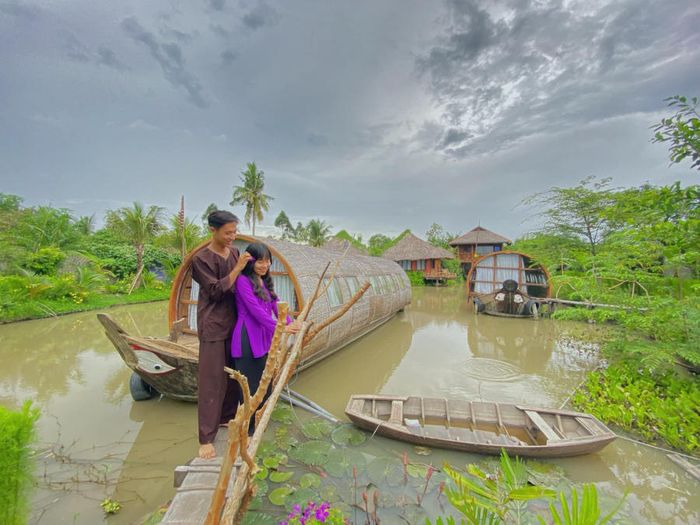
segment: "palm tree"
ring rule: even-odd
[[[134,202],[132,207],[108,211],[106,217],[106,226],[131,243],[135,249],[137,261],[137,270],[130,291],[142,283],[143,265],[143,257],[146,243],[152,240],[163,227],[162,222],[163,208],[156,206],[151,206],[146,210],[141,203]]]
[[[326,224],[325,221],[317,219],[311,219],[306,228],[308,243],[311,246],[318,247],[323,246],[330,236],[330,232],[331,226]]]
[[[202,221],[205,233],[207,231],[209,227],[208,222],[208,218],[209,214],[219,209],[215,203],[210,203],[205,210],[202,216]]]
[[[246,224],[250,226],[252,221],[252,234],[255,235],[255,229],[256,221],[263,221],[263,211],[269,211],[269,201],[273,200],[272,197],[263,193],[264,187],[264,172],[258,169],[255,162],[247,163],[247,169],[242,172],[241,180],[243,183],[240,187],[235,185],[231,205],[244,204],[246,208],[245,215]]]
[[[168,219],[173,233],[172,237],[168,237],[170,245],[180,250],[184,243],[185,252],[192,250],[196,245],[202,241],[202,229],[193,219],[185,218],[183,223],[179,214],[174,214]]]

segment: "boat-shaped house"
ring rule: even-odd
[[[352,254],[337,254],[326,250],[275,239],[238,235],[235,245],[242,253],[249,242],[258,241],[267,245],[273,256],[271,272],[276,292],[281,301],[286,301],[292,314],[299,313],[314,291],[319,279],[328,262],[339,260],[334,279],[326,293],[316,301],[309,314],[308,321],[320,321],[330,316],[355,294],[366,281],[372,286],[340,319],[323,329],[305,348],[298,369],[302,370],[312,365],[384,323],[411,302],[410,282],[400,266],[388,259]],[[191,259],[198,251],[206,248],[206,241],[187,255],[173,282],[168,311],[170,336],[166,338],[132,336],[126,333],[107,314],[98,315],[110,339],[126,363],[137,374],[132,377],[132,395],[142,379],[145,389],[153,389],[170,398],[192,401],[196,400],[198,359],[197,312],[198,284],[192,278]],[[326,279],[333,273],[336,264],[332,264]]]
[[[549,297],[551,290],[550,277],[546,268],[524,253],[513,251],[501,251],[484,255],[473,261],[467,277],[468,298],[472,301],[477,312],[509,317],[530,316],[537,316],[544,298]]]

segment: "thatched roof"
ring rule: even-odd
[[[461,236],[449,242],[450,246],[467,245],[496,244],[509,244],[513,242],[509,239],[493,232],[480,226],[478,226]]]
[[[345,250],[348,249],[348,255],[368,255],[366,251],[361,250],[354,246],[350,244],[349,240],[340,239],[336,237],[333,237],[326,241],[322,248],[337,254],[341,254],[345,253]]]
[[[387,250],[382,256],[395,261],[408,260],[447,259],[453,259],[454,255],[449,251],[435,246],[417,237],[411,233],[408,233],[395,245]]]

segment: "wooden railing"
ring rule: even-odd
[[[424,279],[456,279],[456,274],[443,269],[440,270],[426,270],[424,273]]]

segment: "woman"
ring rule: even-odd
[[[263,244],[258,242],[249,244],[245,252],[250,255],[250,260],[242,271],[242,276],[235,281],[235,300],[238,317],[232,334],[231,351],[235,368],[247,377],[251,395],[257,391],[266,363],[269,350],[277,323],[278,313],[277,306],[278,298],[274,291],[272,279],[269,271],[272,261],[270,250]],[[299,332],[300,324],[287,316],[286,332],[292,334]],[[254,418],[250,419],[249,434],[252,435],[254,428]]]
[[[192,258],[192,277],[199,285],[197,309],[197,331],[199,342],[198,395],[199,457],[203,459],[215,458],[214,441],[219,425],[226,424],[234,417],[239,400],[238,384],[224,372],[224,366],[231,366],[229,350],[230,346],[231,328],[236,321],[236,313],[234,295],[234,284],[251,257],[247,253],[239,257],[238,251],[232,244],[237,234],[238,218],[230,212],[217,210],[209,214],[208,221],[211,237],[211,243]]]

